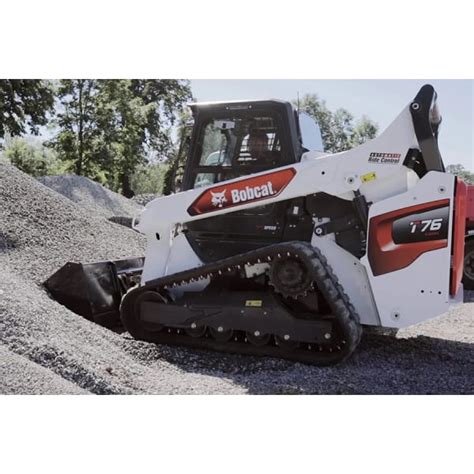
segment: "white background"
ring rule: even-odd
[[[334,1],[323,4],[306,1],[176,1],[172,2],[83,0],[78,2],[17,0],[0,6],[0,77],[19,78],[97,77],[210,78],[473,78],[472,15],[465,2],[412,1]],[[395,472],[452,473],[472,472],[472,397],[301,397],[183,397],[4,397],[0,399],[0,445],[2,473],[41,473],[248,472],[336,473],[340,472],[389,473]],[[246,52],[234,61],[233,50]]]

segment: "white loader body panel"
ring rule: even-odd
[[[422,253],[407,267],[380,275],[374,276],[367,254],[360,260],[366,268],[379,313],[382,326],[398,328],[406,327],[436,316],[447,311],[450,305],[458,301],[449,296],[450,276],[451,249],[453,218],[453,201],[455,177],[445,173],[430,172],[416,186],[405,193],[373,204],[370,209],[369,218],[396,210],[444,199],[449,199],[449,217],[448,243],[446,247]]]

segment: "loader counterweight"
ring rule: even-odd
[[[457,294],[463,275],[463,271],[465,251],[465,237],[466,231],[467,209],[468,187],[463,181],[457,178],[456,183],[454,205],[454,219],[452,253],[452,264],[450,288],[450,293],[453,297]]]

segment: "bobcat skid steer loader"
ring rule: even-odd
[[[426,84],[380,137],[343,153],[325,154],[317,125],[286,102],[274,100],[192,104],[193,134],[182,148],[185,163],[180,192],[153,200],[134,221],[134,228],[147,236],[146,258],[84,265],[69,263],[45,282],[51,293],[60,302],[91,319],[102,322],[119,316],[124,326],[135,339],[223,351],[281,357],[317,364],[332,364],[344,360],[356,349],[364,326],[399,328],[413,325],[446,312],[452,305],[463,302],[462,284],[466,226],[474,218],[474,203],[468,200],[468,185],[445,171],[437,141],[440,118],[434,88]]]

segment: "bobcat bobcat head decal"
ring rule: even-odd
[[[190,216],[194,216],[207,213],[214,213],[232,208],[236,206],[249,205],[260,201],[273,199],[281,193],[295,176],[296,172],[296,168],[286,168],[255,176],[248,176],[231,182],[227,182],[213,186],[202,191],[200,195],[194,200],[187,210]]]
[[[213,206],[217,207],[222,208],[225,203],[227,202],[227,198],[225,197],[226,189],[225,189],[221,192],[216,193],[211,191],[212,198],[211,203],[212,201]]]

